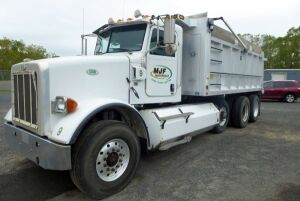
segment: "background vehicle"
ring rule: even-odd
[[[174,146],[189,142],[194,135],[211,130],[218,134],[225,130],[230,120],[235,127],[244,128],[248,122],[256,122],[260,112],[260,98],[263,82],[263,71],[264,55],[260,48],[238,37],[223,18],[208,18],[206,13],[187,17],[180,15],[145,16],[136,10],[135,15],[136,19],[120,20],[116,22],[112,20],[92,33],[98,37],[94,56],[68,57],[25,62],[14,65],[12,69],[12,108],[5,117],[6,139],[10,145],[43,168],[55,170],[70,170],[72,180],[79,189],[94,198],[101,198],[121,190],[128,184],[135,174],[139,162],[141,147],[150,150],[166,150]],[[216,20],[222,20],[231,32],[214,25]],[[83,44],[86,36],[82,36]]]
[[[289,103],[293,103],[299,96],[300,98],[300,84],[298,81],[290,80],[286,80],[282,81],[268,81],[264,83],[264,92],[262,96],[263,99],[273,99],[283,101],[283,100]]]

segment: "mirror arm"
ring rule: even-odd
[[[159,22],[160,16],[158,16],[157,19],[157,46],[159,46],[159,33],[160,31],[159,26]]]
[[[167,45],[158,45],[160,46],[156,46],[144,52],[144,56],[145,56],[150,52],[159,48],[165,48],[169,46]]]
[[[157,49],[158,48],[160,47],[158,46],[156,46],[152,48],[146,51],[145,50],[144,56],[145,56],[150,52]]]

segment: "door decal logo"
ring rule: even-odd
[[[160,65],[156,65],[158,66],[155,66],[151,72],[150,71],[151,80],[157,83],[162,84],[170,82],[172,77],[172,70],[168,67]]]

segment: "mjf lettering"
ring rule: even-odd
[[[165,68],[154,68],[154,73],[157,74],[165,74],[166,70]]]

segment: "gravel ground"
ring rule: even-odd
[[[121,192],[104,200],[112,200],[195,200],[207,201],[220,200],[241,200],[288,201],[300,201],[300,101],[293,104],[274,102],[263,102],[261,116],[258,122],[249,125],[244,129],[228,128],[223,134],[215,135],[208,133],[202,134],[196,137],[189,143],[176,147],[164,152],[156,152],[149,154],[143,154],[137,173],[130,185]],[[0,200],[12,201],[17,200],[27,201],[36,200],[76,201],[89,200],[86,196],[77,190],[70,180],[67,172],[48,171],[42,169],[8,148],[3,138],[3,123],[0,127]],[[0,93],[0,118],[2,119],[9,107],[10,93]]]

